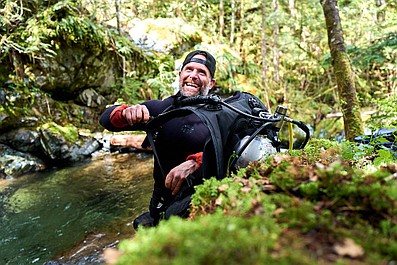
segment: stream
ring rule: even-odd
[[[131,238],[134,234],[132,223],[135,217],[147,210],[151,195],[153,182],[152,177],[152,168],[153,160],[152,155],[144,153],[130,153],[126,154],[107,154],[96,158],[89,162],[71,167],[23,176],[13,180],[0,180],[0,264],[20,265],[27,264],[104,264],[102,256],[103,249],[116,246],[119,241],[126,238]]]

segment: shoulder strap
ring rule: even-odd
[[[163,177],[165,180],[166,174],[161,164],[161,162],[158,156],[158,155],[155,144],[154,137],[153,137],[156,132],[157,129],[166,122],[174,118],[178,117],[182,117],[192,113],[191,107],[185,107],[183,108],[171,109],[169,108],[152,120],[148,122],[145,128],[146,133],[147,135],[142,145],[145,145],[147,147],[150,145],[152,148],[153,154],[154,152],[155,159],[159,167]]]
[[[159,167],[164,180],[165,180],[166,176],[164,170],[161,165],[160,160],[157,153],[153,138],[153,133],[155,132],[147,132],[147,135],[144,141],[148,140],[149,143],[152,148],[152,150],[154,154],[156,162],[157,163]]]

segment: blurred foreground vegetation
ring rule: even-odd
[[[277,154],[260,163],[257,162],[221,181],[210,179],[197,188],[193,198],[191,215],[189,221],[177,218],[161,222],[159,227],[139,230],[134,238],[121,242],[119,249],[121,254],[117,264],[394,264],[397,260],[397,171],[396,158],[390,154],[376,151],[372,145],[358,145],[346,142],[341,144],[325,140],[312,139],[304,150]]]

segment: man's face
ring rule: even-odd
[[[186,64],[179,74],[179,88],[182,95],[184,96],[207,95],[209,91],[213,86],[215,84],[215,80],[211,78],[210,72],[206,66],[200,63],[195,62],[191,62]],[[198,58],[204,60],[207,58],[203,55],[198,54],[192,58]]]

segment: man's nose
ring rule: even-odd
[[[191,79],[196,78],[198,77],[198,71],[196,70],[194,70],[190,72],[190,78],[193,78]]]

